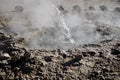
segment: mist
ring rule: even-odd
[[[7,25],[4,31],[9,34],[11,34],[17,37],[17,38],[21,38],[21,37],[25,39],[28,45],[27,46],[28,48],[37,49],[55,49],[59,48],[63,49],[67,49],[79,46],[79,45],[97,43],[106,40],[120,39],[119,33],[120,29],[120,22],[119,24],[120,18],[120,10],[115,8],[117,7],[119,8],[119,5],[115,2],[114,2],[107,0],[105,2],[101,0],[98,4],[95,2],[100,0],[94,0],[90,2],[89,1],[79,0],[70,1],[64,0],[11,0],[0,0],[0,16],[2,16],[8,19]]]

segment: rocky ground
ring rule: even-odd
[[[70,49],[66,51],[60,49],[54,50],[27,50],[24,48],[19,47],[16,45],[16,41],[12,36],[4,34],[5,33],[0,33],[0,80],[120,80],[120,41],[106,41],[102,42],[99,44],[91,44],[80,46],[79,47],[74,49]]]
[[[78,46],[78,47],[66,50],[67,51],[60,49],[52,50],[41,49],[41,45],[39,46],[40,50],[36,49],[33,49],[34,48],[35,48],[33,44],[32,44],[32,50],[30,47],[28,50],[28,45],[32,42],[28,40],[33,40],[37,38],[38,37],[42,38],[42,36],[35,36],[40,34],[40,30],[39,30],[35,28],[34,27],[29,30],[23,30],[23,33],[18,30],[23,28],[19,26],[24,26],[21,24],[19,24],[19,20],[23,22],[26,17],[23,17],[27,14],[20,14],[26,10],[28,9],[22,4],[20,3],[17,7],[14,1],[16,0],[13,0],[13,6],[11,5],[7,5],[8,1],[2,0],[0,7],[0,80],[120,80],[120,29],[119,25],[120,17],[120,0],[61,0],[61,4],[59,7],[62,12],[63,12],[66,16],[68,12],[71,15],[73,15],[73,18],[69,18],[74,20],[74,15],[78,14],[80,18],[83,23],[81,22],[82,27],[90,26],[91,25],[96,26],[95,31],[95,33],[97,33],[102,36],[100,39],[103,38],[100,43],[96,44],[85,44],[81,46],[76,45]],[[43,42],[51,37],[51,33],[54,38],[53,34],[57,34],[57,28],[53,29],[54,28],[48,28],[41,32],[42,33],[48,34],[47,37],[43,38]],[[84,28],[82,28],[72,27],[74,28],[70,28],[71,33],[78,35],[80,31],[78,31]],[[88,40],[86,41],[90,41],[90,38],[93,40],[93,37],[85,37],[78,36],[75,38],[79,38],[78,43],[82,38],[86,38],[82,41]],[[16,18],[14,23],[13,25],[9,25],[12,19]],[[30,27],[30,25],[29,21],[24,23],[27,24],[24,28]],[[11,27],[14,25],[19,27],[15,28],[13,32]],[[52,39],[52,41],[56,47],[57,44]],[[53,43],[51,47],[51,45],[48,45],[53,49]],[[47,44],[51,43],[49,41],[49,39]],[[13,9],[15,6],[15,12]],[[89,30],[85,28],[85,31]],[[59,41],[57,42],[61,45]],[[16,17],[11,17],[11,16],[15,16]],[[16,21],[18,19],[19,19],[17,22]],[[18,32],[19,34],[15,33]],[[11,6],[13,7],[8,7]],[[72,22],[71,20],[70,23]],[[12,35],[7,35],[10,34]],[[38,40],[40,43],[39,39]]]

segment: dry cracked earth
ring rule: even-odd
[[[84,45],[74,49],[70,49],[66,51],[60,49],[54,50],[29,50],[24,49],[26,48],[18,47],[16,44],[16,40],[11,35],[7,35],[3,33],[0,33],[0,80],[120,80],[120,42],[119,40],[115,41],[105,41],[98,44],[90,44]]]

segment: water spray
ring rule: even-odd
[[[64,36],[59,39],[61,39],[62,38],[67,40],[71,43],[75,43],[75,42],[72,38],[70,32],[70,31],[66,23],[64,18],[64,14],[56,7],[55,8],[58,14],[59,18],[60,21],[62,25],[63,31]]]

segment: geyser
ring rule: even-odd
[[[24,38],[26,41],[27,45],[25,45],[29,48],[40,49],[46,48],[47,49],[54,49],[58,48],[67,49],[71,48],[76,47],[83,44],[97,43],[101,41],[108,40],[120,39],[119,33],[120,29],[120,22],[119,24],[120,18],[120,14],[119,7],[120,7],[117,1],[103,0],[19,0],[11,0],[13,1],[7,0],[0,0],[0,17],[6,18],[4,19],[0,18],[0,23],[1,31],[14,35],[17,38]],[[4,25],[8,25],[5,27],[4,29]]]

